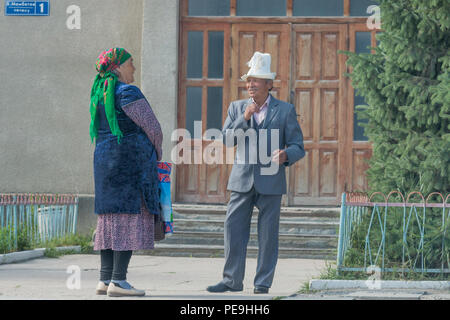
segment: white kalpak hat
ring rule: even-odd
[[[247,74],[244,75],[240,78],[245,81],[249,77],[253,77],[263,79],[267,79],[274,80],[277,74],[270,71],[271,61],[271,54],[265,53],[255,52],[252,58],[247,64],[250,68]]]

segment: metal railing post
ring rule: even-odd
[[[339,273],[339,269],[342,268],[344,255],[343,248],[345,232],[346,212],[346,195],[345,191],[342,195],[341,206],[340,220],[339,233],[338,247],[337,262],[337,273]]]
[[[74,213],[73,224],[73,228],[72,233],[75,234],[77,229],[77,225],[78,211],[78,199],[76,199],[74,206]]]

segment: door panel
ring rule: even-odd
[[[338,90],[322,89],[321,92],[321,98],[322,104],[321,108],[320,129],[320,141],[337,141],[338,137],[339,121],[338,123],[339,105]]]
[[[296,65],[296,79],[302,80],[311,79],[314,73],[314,64],[309,62],[313,61],[312,60],[313,52],[313,33],[301,33],[299,32],[295,34],[296,38],[296,42],[295,51],[297,64]]]
[[[368,184],[366,175],[366,171],[369,167],[367,162],[371,157],[372,151],[369,147],[359,146],[360,150],[356,145],[353,149],[351,163],[349,167],[351,170],[351,187],[350,185],[352,191],[366,191],[368,188]]]
[[[321,53],[322,53],[321,58],[322,73],[321,80],[339,80],[339,63],[338,58],[339,42],[340,34],[336,32],[330,33],[324,32],[320,35],[322,36],[321,43],[322,44]]]
[[[319,154],[320,158],[319,163],[319,176],[320,174],[319,182],[320,180],[319,189],[319,197],[337,197],[337,183],[336,174],[338,166],[338,154],[337,150],[332,149],[330,150],[320,150]]]
[[[248,99],[245,86],[245,81],[241,80],[241,76],[247,73],[249,69],[247,63],[253,55],[255,51],[271,54],[271,71],[276,73],[272,94],[279,99],[287,100],[289,91],[288,86],[290,59],[289,55],[290,43],[290,27],[286,24],[236,24],[232,26],[232,42],[231,65],[232,69],[231,86],[231,100]]]
[[[291,83],[292,94],[299,120],[304,136],[305,149],[307,153],[306,157],[294,165],[290,170],[289,205],[325,205],[338,204],[340,200],[340,194],[343,190],[345,175],[345,130],[341,124],[345,123],[346,88],[344,75],[345,69],[345,59],[338,54],[338,50],[346,50],[347,25],[294,25],[292,34],[293,44],[293,69]]]
[[[302,131],[304,140],[308,140],[308,141],[312,140],[313,136],[313,127],[312,123],[313,117],[313,108],[312,104],[314,100],[313,96],[314,94],[313,90],[307,89],[302,89],[300,90],[296,90],[295,101],[295,105],[299,107],[297,107],[297,113],[299,116],[299,121]]]

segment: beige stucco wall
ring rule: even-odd
[[[117,46],[127,48],[133,55],[136,67],[135,84],[142,89],[161,123],[164,136],[164,160],[169,162],[172,143],[169,138],[176,126],[177,110],[178,0],[50,0],[50,16],[40,17],[13,17],[4,15],[4,0],[0,2],[0,193],[75,193],[80,195],[78,218],[78,232],[89,233],[95,226],[93,169],[92,165],[94,146],[90,141],[89,132],[90,117],[89,110],[90,89],[96,73],[94,64],[99,52]],[[70,16],[66,11],[70,5],[79,5],[81,12],[81,30],[69,30],[65,24]]]
[[[178,44],[179,22],[178,0],[144,0],[144,14],[142,52],[142,91],[149,101],[157,117],[161,124],[163,132],[163,161],[171,161],[171,151],[174,145],[171,139],[171,135],[177,126],[178,71]],[[172,184],[172,196],[175,197],[175,172],[176,168],[174,168],[171,176]]]
[[[39,192],[93,194],[92,157],[94,147],[91,143],[89,135],[89,100],[92,81],[96,74],[94,65],[96,58],[101,51],[114,46],[126,47],[133,55],[137,69],[136,84],[140,86],[141,72],[142,30],[143,18],[143,0],[124,1],[120,0],[50,0],[50,16],[38,17],[16,17],[4,15],[4,1],[0,1],[0,46],[1,50],[0,69],[0,192]],[[78,5],[81,10],[81,30],[69,30],[65,24],[69,16],[66,11],[70,5]]]

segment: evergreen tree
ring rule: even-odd
[[[377,35],[378,45],[374,54],[357,54],[346,52],[349,57],[348,63],[353,69],[350,75],[352,84],[360,95],[364,96],[367,106],[357,106],[358,117],[369,120],[365,127],[365,133],[373,144],[373,155],[369,163],[368,178],[371,191],[389,192],[396,189],[404,194],[413,191],[421,191],[424,195],[437,191],[446,195],[450,190],[450,18],[450,0],[380,0],[382,31]]]

